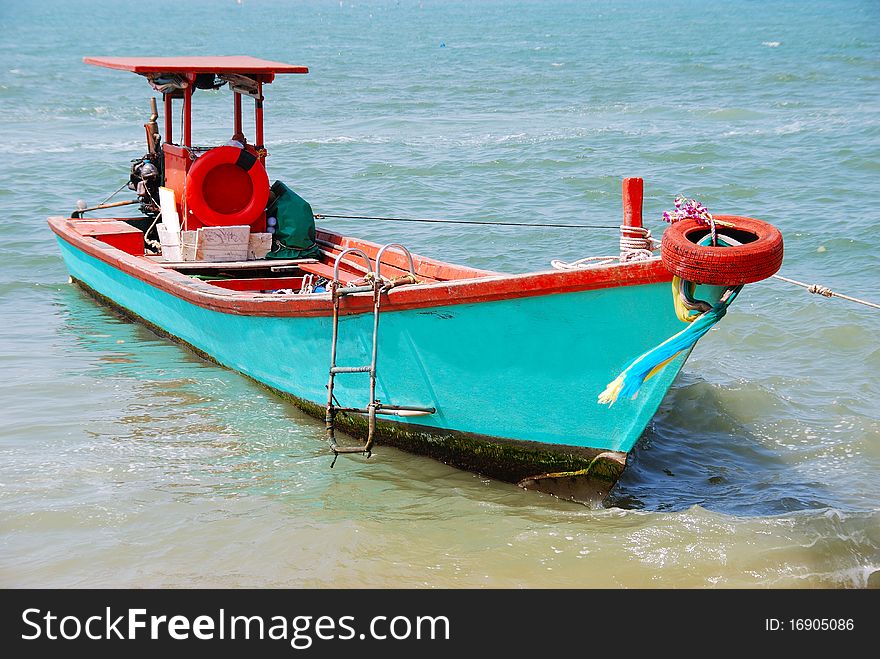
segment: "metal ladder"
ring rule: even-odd
[[[375,438],[377,414],[400,416],[421,416],[436,413],[435,407],[392,405],[382,404],[376,397],[376,381],[379,319],[382,295],[395,286],[407,283],[416,283],[413,258],[408,249],[398,243],[390,243],[381,247],[376,256],[376,269],[374,273],[369,256],[359,248],[347,248],[337,255],[334,266],[333,278],[329,286],[333,303],[331,351],[325,424],[329,446],[334,455],[332,469],[339,454],[363,453],[369,459]],[[371,359],[370,364],[362,366],[336,366],[338,340],[340,300],[345,296],[366,292],[373,292],[373,325]],[[337,374],[370,373],[369,402],[366,407],[338,407],[334,395],[334,385]],[[368,432],[366,441],[363,446],[339,446],[335,436],[335,419],[338,412],[368,414]],[[385,250],[396,247],[403,252],[407,258],[409,269],[408,275],[386,281],[381,275],[381,263]],[[339,270],[342,260],[351,253],[363,259],[366,266],[365,283],[361,285],[345,286],[339,280]]]

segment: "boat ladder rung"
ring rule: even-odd
[[[336,454],[348,454],[365,453],[365,450],[363,446],[338,446],[338,445],[334,447],[333,452]]]
[[[376,406],[381,410],[398,411],[421,412],[428,414],[432,414],[436,412],[436,408],[432,407],[420,406],[396,405],[380,404]]]
[[[436,413],[436,408],[432,407],[394,405],[387,405],[381,404],[376,406],[375,414],[404,417],[415,416],[424,416]],[[336,407],[334,411],[362,414],[369,414],[370,410],[369,407],[364,408],[352,407]]]
[[[372,292],[374,289],[374,285],[370,284],[371,285],[349,286],[336,288],[337,295],[341,296],[358,293],[368,292]]]

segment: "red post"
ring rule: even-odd
[[[172,126],[172,97],[170,93],[163,94],[164,106],[164,129],[165,135],[163,140],[167,143],[173,143]]]
[[[624,178],[622,186],[623,212],[623,225],[630,227],[642,227],[643,189],[643,178]]]

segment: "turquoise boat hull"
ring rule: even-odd
[[[415,418],[382,419],[379,440],[512,482],[554,471],[578,471],[592,466],[598,454],[628,454],[656,411],[687,356],[683,354],[643,386],[635,400],[619,400],[611,407],[597,403],[597,395],[634,357],[682,329],[675,314],[668,282],[655,283],[387,312],[382,314],[378,339],[377,392],[383,404],[435,407],[436,413]],[[276,317],[224,313],[189,303],[82,251],[59,236],[59,247],[72,278],[119,308],[216,361],[295,399],[305,410],[323,417],[332,328],[330,316]],[[373,314],[361,313],[340,318],[338,364],[361,365],[370,361]],[[368,402],[368,375],[364,373],[337,377],[334,391],[340,406],[364,407]],[[364,428],[362,418],[352,414],[342,426],[356,435]]]

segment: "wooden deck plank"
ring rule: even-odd
[[[318,259],[264,259],[247,261],[227,262],[208,262],[202,261],[168,262],[161,260],[161,257],[150,257],[144,257],[159,266],[181,271],[188,270],[221,269],[226,270],[243,270],[269,268],[279,266],[310,264],[318,264]]]

